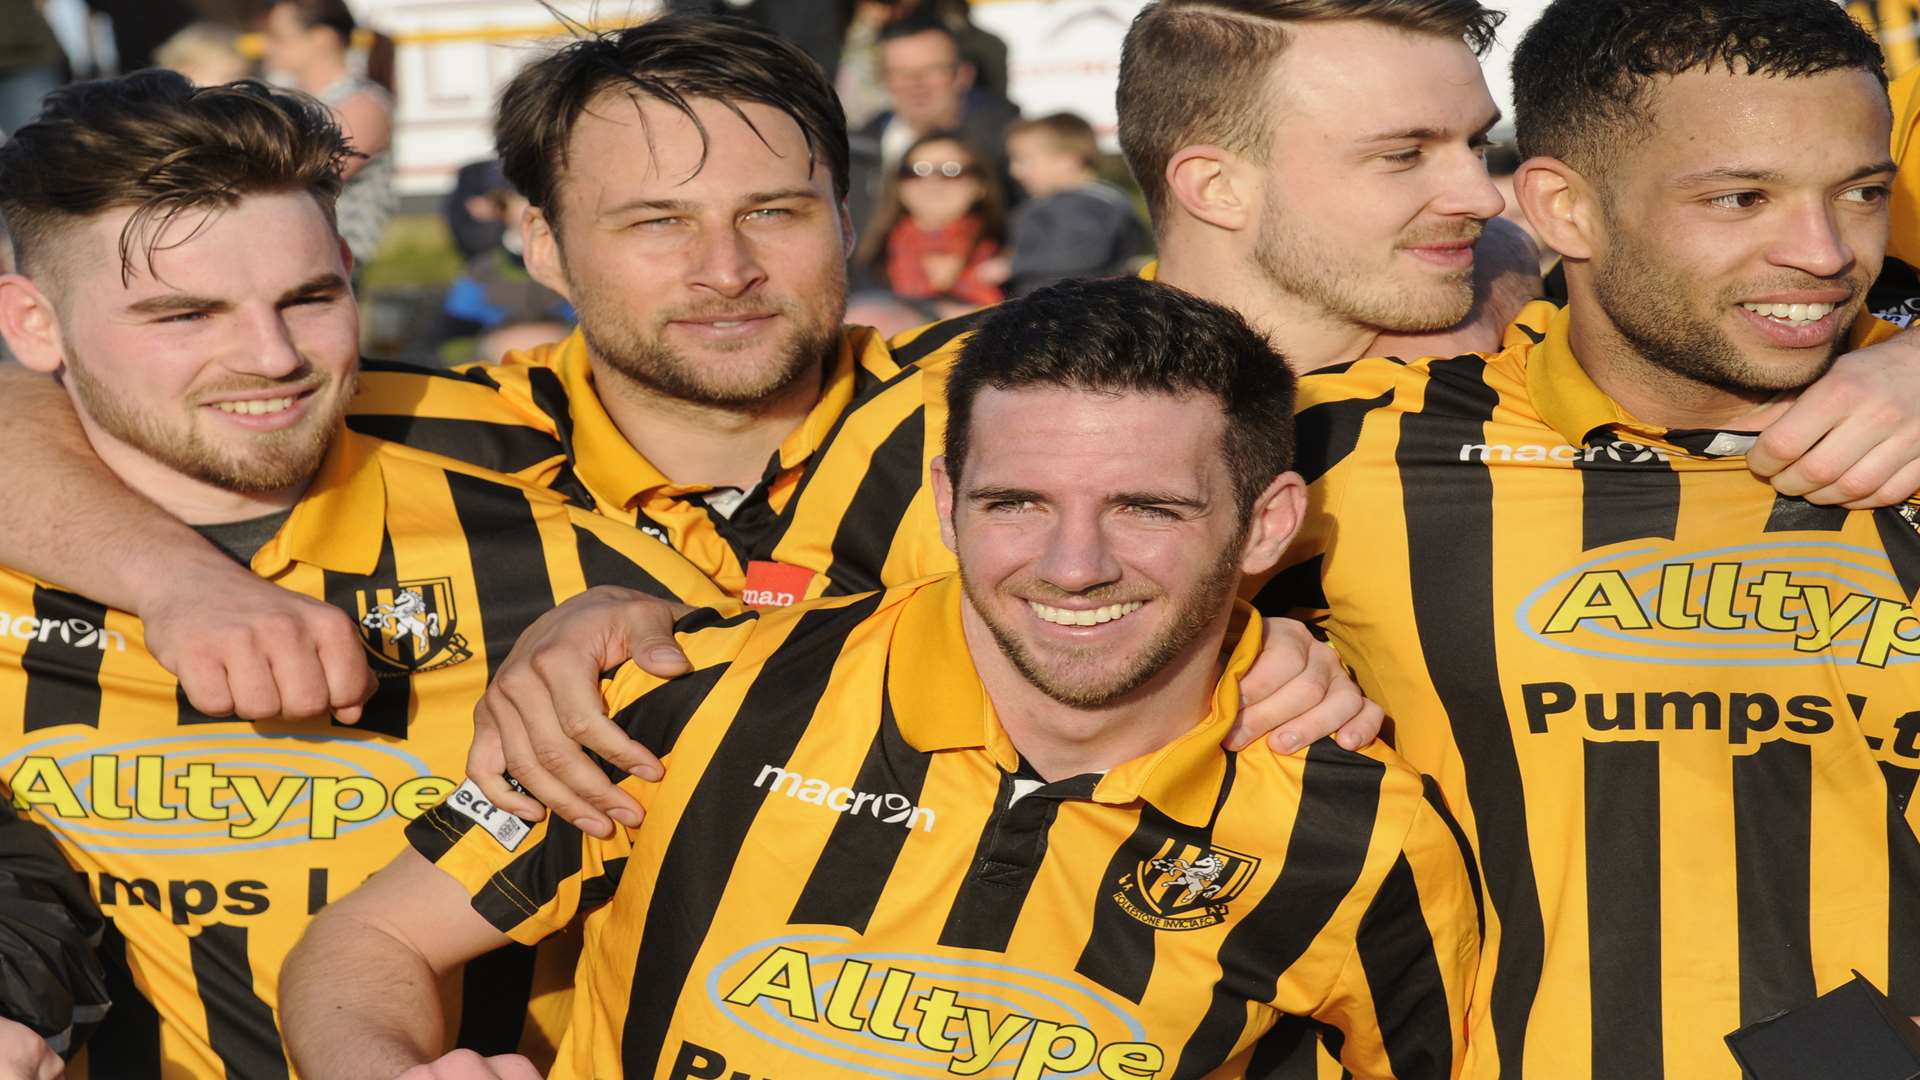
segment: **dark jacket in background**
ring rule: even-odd
[[[1151,237],[1128,195],[1111,185],[1097,181],[1083,187],[1028,201],[1015,210],[1011,224],[1012,276],[1008,284],[1008,295],[1019,296],[1067,278],[1109,276],[1127,271],[1129,261],[1147,251]]]
[[[0,798],[0,1015],[35,1030],[62,1056],[71,1056],[108,1011],[105,974],[95,952],[105,924],[85,884],[42,827],[18,816],[7,799]]]

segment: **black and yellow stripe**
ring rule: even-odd
[[[1282,1051],[1255,1048],[1270,1030],[1304,1035],[1309,1070],[1315,1037],[1328,1032],[1354,1074],[1449,1078],[1461,1062],[1465,999],[1478,951],[1478,909],[1460,833],[1420,778],[1383,749],[1352,754],[1326,742],[1297,757],[1221,751],[1217,741],[1237,711],[1237,679],[1258,651],[1258,624],[1238,641],[1209,716],[1168,748],[1105,772],[1045,782],[1024,765],[992,713],[961,636],[958,580],[947,578],[727,620],[708,615],[680,629],[696,673],[664,684],[626,667],[610,683],[609,702],[635,737],[667,749],[663,782],[623,781],[649,808],[644,825],[599,842],[560,822],[545,822],[512,851],[451,807],[436,808],[408,829],[416,847],[471,891],[475,908],[517,941],[540,941],[598,902],[610,905],[588,921],[575,1013],[555,1076],[944,1074],[993,1061],[1122,1075],[1189,1077],[1281,1075]]]
[[[471,710],[520,631],[560,600],[595,584],[617,584],[696,603],[729,603],[696,568],[650,537],[562,502],[551,493],[395,444],[342,431],[312,489],[251,564],[259,575],[359,618],[380,686],[358,726],[205,718],[186,705],[176,683],[147,652],[139,620],[0,569],[0,719],[12,732],[0,752],[0,785],[54,835],[111,920],[107,959],[115,1005],[73,1075],[102,1077],[284,1077],[289,1073],[272,1014],[280,963],[314,912],[389,860],[402,843],[401,827],[459,783],[472,733]],[[465,975],[459,1031],[463,1043],[490,1053],[551,1050],[565,1019],[568,954],[555,959],[518,946],[478,961]]]
[[[1399,751],[1436,779],[1478,853],[1487,899],[1487,943],[1471,1022],[1469,1076],[1738,1078],[1722,1036],[1865,972],[1910,1013],[1920,1013],[1920,845],[1911,791],[1920,760],[1920,624],[1910,606],[1920,582],[1920,535],[1898,510],[1847,513],[1778,496],[1744,467],[1744,440],[1722,432],[1669,430],[1634,420],[1599,392],[1570,352],[1566,313],[1532,310],[1510,348],[1496,356],[1363,361],[1301,379],[1303,467],[1311,483],[1311,513],[1285,572],[1265,589],[1260,606],[1318,618],[1371,697],[1387,707]]]
[[[448,371],[381,362],[367,362],[348,422],[355,430],[461,460],[555,490],[576,505],[644,531],[685,556],[732,597],[743,594],[751,562],[768,559],[795,491],[805,482],[819,450],[852,404],[901,372],[885,345],[869,328],[848,327],[823,371],[820,399],[770,459],[757,487],[729,514],[723,515],[705,500],[712,487],[674,482],[632,447],[599,400],[584,335],[577,331],[560,342],[508,356],[502,363],[469,365]]]

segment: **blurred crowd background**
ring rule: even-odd
[[[618,26],[668,10],[733,14],[760,22],[799,43],[833,77],[848,115],[854,165],[850,206],[860,241],[849,265],[852,290],[848,320],[893,332],[983,306],[1065,277],[1132,270],[1152,255],[1143,205],[1112,141],[1112,83],[1120,38],[1141,0],[553,0],[11,0],[0,0],[0,133],[26,122],[45,93],[69,80],[165,65],[206,84],[254,76],[304,90],[332,106],[363,156],[351,162],[340,225],[355,254],[367,354],[442,365],[498,357],[506,350],[562,337],[573,319],[566,300],[528,277],[520,256],[517,223],[526,205],[488,155],[491,95],[520,66],[558,36]],[[1850,11],[1879,35],[1894,75],[1920,62],[1920,0],[1844,0]],[[1545,0],[1512,0],[1503,39],[1514,40]],[[1498,176],[1517,162],[1497,145],[1488,162]]]

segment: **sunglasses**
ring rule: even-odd
[[[900,179],[927,178],[957,179],[965,176],[977,176],[981,172],[977,165],[952,160],[937,162],[923,160],[914,162],[903,162],[898,169]]]

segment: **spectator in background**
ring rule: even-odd
[[[1012,217],[1009,295],[1021,295],[1066,278],[1110,275],[1130,270],[1129,263],[1147,250],[1151,242],[1146,228],[1127,193],[1097,177],[1099,150],[1093,127],[1080,116],[1065,112],[1016,123],[1009,131],[1007,146],[1011,173],[1029,196]]]
[[[182,29],[159,47],[154,54],[158,65],[181,73],[200,86],[221,85],[249,76],[253,64],[237,49],[237,34],[228,27],[210,22],[199,22]]]
[[[571,330],[576,315],[565,297],[530,277],[524,261],[521,221],[530,202],[507,181],[497,162],[493,162],[486,191],[477,198],[488,205],[485,215],[503,226],[493,247],[468,259],[463,273],[448,290],[437,335],[444,359],[454,362],[497,360],[508,351],[528,349],[564,338]],[[469,338],[472,347],[450,356],[449,347]]]
[[[937,132],[910,145],[854,258],[855,281],[882,296],[855,295],[847,321],[872,325],[891,333],[1000,302],[1005,269],[995,270],[1004,240],[1004,212],[997,182],[979,157],[956,132]]]
[[[201,16],[188,0],[85,0],[87,8],[109,20],[115,56],[114,72],[125,73],[156,65],[155,51],[167,40]],[[109,74],[102,62],[98,75]]]
[[[357,75],[348,62],[357,22],[343,0],[279,0],[268,11],[264,41],[268,65],[330,108],[359,156],[349,159],[342,172],[346,182],[337,204],[338,228],[353,254],[357,275],[373,257],[397,204],[391,148],[393,101],[393,43],[383,35],[375,34],[366,59],[366,76]]]
[[[884,84],[893,107],[851,135],[852,183],[849,199],[855,223],[871,231],[874,212],[888,178],[916,142],[939,132],[955,132],[970,145],[992,155],[986,162],[1003,189],[1012,182],[1005,170],[1004,145],[1006,130],[1018,117],[1018,109],[1004,98],[975,89],[975,68],[962,58],[958,38],[945,23],[930,17],[918,16],[890,24],[881,32],[879,47]]]
[[[19,127],[38,112],[41,99],[65,80],[68,59],[40,11],[38,0],[0,0],[0,135]]]
[[[938,19],[957,37],[961,59],[974,67],[973,88],[984,94],[1004,98],[1008,96],[1008,49],[1004,40],[972,23],[968,0],[938,0],[924,5],[920,0],[858,0],[847,22],[835,82],[851,130],[857,131],[887,109],[888,101],[880,64],[879,36],[889,25],[924,15]]]
[[[499,244],[505,225],[499,216],[499,207],[491,197],[502,175],[499,159],[490,158],[460,166],[454,185],[443,201],[441,213],[463,262],[490,251]]]

